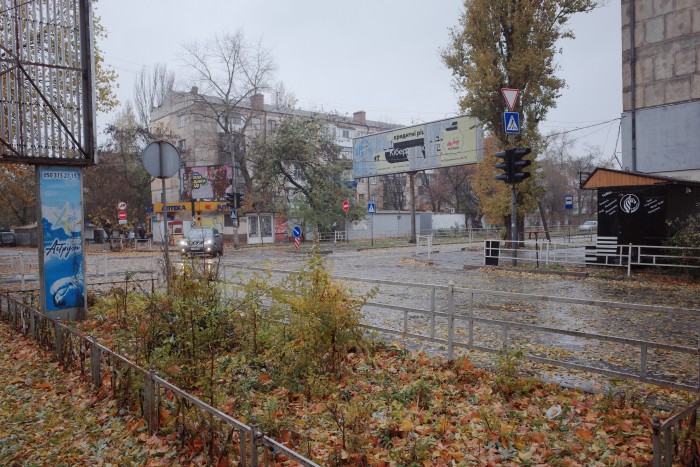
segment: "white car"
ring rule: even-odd
[[[597,231],[597,221],[585,221],[584,223],[579,226],[579,231],[585,232],[596,231]]]

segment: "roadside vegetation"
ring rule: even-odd
[[[224,294],[216,266],[193,260],[174,276],[170,295],[117,287],[92,306],[90,320],[79,325],[85,331],[98,336],[109,346],[127,354],[141,365],[150,366],[177,385],[246,423],[255,419],[269,436],[288,443],[292,448],[323,465],[538,465],[639,465],[651,460],[651,416],[667,416],[645,405],[644,393],[589,394],[518,376],[523,354],[516,350],[503,353],[494,372],[476,368],[466,357],[450,362],[369,338],[359,327],[361,306],[372,294],[359,298],[332,277],[319,255],[313,255],[302,270],[277,283],[264,273],[244,280],[234,296]]]

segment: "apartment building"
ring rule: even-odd
[[[659,245],[675,231],[670,225],[698,213],[700,203],[700,83],[700,7],[697,0],[621,0],[623,107],[621,134],[623,170],[596,169],[582,185],[584,189],[598,190],[598,241],[607,244]]]
[[[700,7],[697,0],[622,0],[622,70],[623,82],[622,163],[625,170],[696,181],[700,181],[700,75]]]
[[[228,192],[244,193],[245,184],[241,173],[234,161],[233,153],[244,137],[265,137],[272,133],[282,118],[290,116],[309,117],[315,116],[327,119],[327,131],[333,133],[343,155],[351,159],[353,138],[400,127],[400,125],[368,120],[364,111],[357,111],[350,117],[319,113],[266,103],[264,94],[258,94],[236,104],[232,112],[230,103],[226,103],[215,97],[200,94],[195,86],[188,92],[169,92],[162,105],[152,111],[151,118],[153,127],[169,134],[181,155],[181,168],[179,176],[166,180],[166,206],[161,203],[161,184],[159,180],[151,185],[155,239],[160,238],[155,220],[165,212],[167,216],[170,233],[175,236],[186,233],[192,227],[215,227],[227,235],[232,235],[234,225],[239,226],[238,234],[246,234],[249,242],[273,242],[276,235],[281,236],[285,228],[274,217],[274,213],[258,214],[237,212],[234,220],[225,198]],[[382,189],[366,182],[357,188],[364,194],[369,193],[375,199]],[[349,176],[348,183],[354,183]]]

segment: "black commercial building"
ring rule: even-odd
[[[661,245],[663,241],[674,233],[672,224],[700,212],[700,182],[643,173],[597,168],[581,185],[581,189],[596,189],[598,193],[598,240],[604,239],[611,244],[624,245],[647,245],[652,246]]]

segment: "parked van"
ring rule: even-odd
[[[17,245],[16,238],[15,234],[12,232],[0,232],[0,246],[8,246],[13,247]]]

